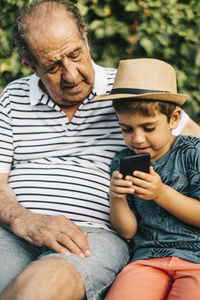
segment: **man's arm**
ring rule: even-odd
[[[87,234],[81,231],[81,229],[64,216],[49,216],[40,214],[36,214],[25,208],[18,202],[14,192],[7,183],[9,174],[0,174],[0,225],[6,228],[35,246],[45,246],[52,249],[57,252],[68,256],[70,252],[78,255],[82,257],[90,255],[87,238]]]
[[[200,138],[200,126],[191,119],[187,113],[183,110],[182,111],[178,127],[172,132],[175,135],[180,135],[178,134],[185,135],[189,135],[194,136]]]
[[[200,138],[200,126],[196,123],[195,123],[190,117],[188,121],[182,130],[181,133],[183,135],[190,135]]]

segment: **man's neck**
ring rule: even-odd
[[[70,122],[71,122],[77,110],[80,105],[79,103],[77,106],[69,107],[60,107],[63,112],[64,112],[67,117],[69,121]]]

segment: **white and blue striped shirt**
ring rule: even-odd
[[[38,83],[39,78],[34,75],[14,81],[7,86],[0,97],[0,173],[9,173],[9,185],[13,188],[19,202],[25,207],[36,213],[52,215],[63,215],[70,219],[78,225],[94,226],[109,229],[110,225],[109,216],[109,205],[108,194],[110,179],[110,164],[115,153],[124,148],[121,133],[112,105],[111,101],[93,101],[95,95],[109,93],[112,87],[116,71],[115,69],[101,67],[94,64],[95,72],[95,85],[92,92],[79,107],[70,123],[67,117],[53,100],[39,88]]]

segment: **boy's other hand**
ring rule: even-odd
[[[126,195],[129,194],[133,194],[134,192],[131,179],[129,179],[133,176],[126,176],[126,180],[125,178],[124,180],[122,174],[118,171],[114,171],[112,175],[112,177],[110,185],[110,199],[122,199],[126,198]]]
[[[145,200],[152,200],[156,199],[161,192],[163,185],[163,184],[160,177],[154,170],[152,166],[150,168],[150,173],[146,173],[138,171],[134,171],[133,176],[134,174],[133,178],[131,175],[130,179],[132,183],[132,187],[134,190],[134,195],[135,195]]]

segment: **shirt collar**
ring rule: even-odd
[[[30,104],[32,105],[36,105],[41,102],[41,99],[45,97],[46,98],[48,98],[48,95],[42,91],[42,90],[39,85],[39,82],[40,78],[34,74],[30,76]]]
[[[92,61],[95,72],[95,81],[93,91],[97,95],[105,94],[105,91],[107,87],[107,76],[105,68],[98,65],[93,62]]]

